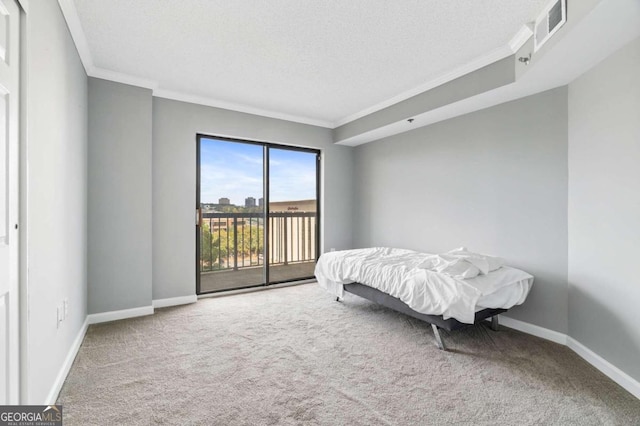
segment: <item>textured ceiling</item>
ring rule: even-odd
[[[95,67],[157,82],[161,89],[189,94],[225,103],[330,123],[335,123],[429,82],[508,45],[524,24],[533,20],[549,0],[398,0],[135,0],[75,0],[75,4]]]

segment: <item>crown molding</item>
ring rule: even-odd
[[[333,124],[329,121],[319,120],[312,118],[278,112],[220,100],[203,96],[193,95],[193,94],[160,88],[156,88],[153,92],[154,97],[161,98],[218,108],[249,114],[258,115],[265,117],[288,121],[315,126],[331,128]]]
[[[58,2],[83,65],[88,76],[146,88],[153,90],[153,96],[168,99],[208,106],[306,124],[333,129],[385,108],[448,82],[493,63],[515,53],[532,35],[532,31],[528,25],[523,25],[516,35],[511,39],[508,45],[500,47],[472,61],[421,85],[334,122],[308,117],[299,116],[235,103],[213,98],[162,88],[157,81],[147,79],[94,66],[86,36],[83,29],[73,0],[58,0]]]
[[[184,92],[168,90],[163,88],[155,88],[152,96],[168,99],[191,103],[239,112],[300,123],[305,124],[328,128],[333,128],[333,123],[327,121],[284,113],[268,110],[211,98],[190,94]]]
[[[328,128],[332,128],[334,124],[329,121],[294,115],[234,103],[213,98],[195,95],[184,92],[169,90],[160,87],[159,82],[124,73],[113,71],[95,66],[90,52],[88,43],[75,6],[74,0],[58,0],[58,2],[83,65],[88,76],[149,89],[153,91],[153,96],[207,106],[215,107],[240,112]]]
[[[508,45],[497,48],[485,55],[479,57],[472,61],[416,87],[395,96],[335,122],[334,127],[338,127],[373,113],[419,94],[449,82],[507,57],[517,52],[527,41],[532,36],[533,32],[528,25],[523,25],[513,38],[509,41]]]
[[[489,54],[482,56],[449,72],[445,73],[434,79],[379,103],[353,114],[343,118],[334,123],[334,127],[338,127],[388,107],[395,104],[432,89],[456,79],[493,63],[513,54],[510,47],[504,46],[490,52]]]
[[[509,46],[512,52],[512,53],[516,53],[529,39],[529,38],[533,36],[533,31],[530,24],[525,24],[520,29],[510,41]]]
[[[98,78],[115,82],[139,87],[149,89],[154,91],[158,89],[158,83],[152,80],[146,79],[132,75],[113,71],[97,67],[93,67],[91,73],[86,73],[91,77]]]
[[[74,0],[58,0],[58,3],[64,18],[81,60],[87,74],[88,75],[93,71],[94,66],[88,43],[75,6]]]

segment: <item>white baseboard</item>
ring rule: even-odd
[[[154,311],[152,306],[143,307],[124,310],[87,315],[81,328],[73,342],[63,363],[47,396],[44,404],[49,405],[53,405],[56,401],[73,363],[86,334],[89,325],[94,324],[122,319],[152,314]]]
[[[500,324],[513,329],[567,346],[585,360],[640,400],[640,382],[636,380],[576,340],[564,334],[542,327],[500,315]],[[155,307],[164,307],[196,302],[198,298],[194,295],[181,297],[153,300],[153,306],[148,306],[130,309],[88,315],[81,329],[73,343],[65,360],[47,397],[46,405],[54,404],[85,336],[89,324],[93,324],[153,314]]]
[[[155,308],[159,308],[175,306],[194,303],[199,299],[197,297],[194,293],[193,295],[178,297],[160,299],[156,299],[152,301],[152,306]]]
[[[144,306],[140,307],[122,310],[87,315],[88,324],[95,324],[113,321],[141,316],[150,315],[154,313],[154,306]]]
[[[567,344],[567,335],[559,332],[525,322],[500,315],[500,319],[499,320],[501,324],[507,327],[515,329],[522,332],[549,340],[553,342],[565,345]]]
[[[73,342],[65,359],[58,373],[50,391],[46,398],[45,405],[54,405],[57,399],[61,389],[65,381],[85,336],[89,324],[87,316],[78,334]]]
[[[586,361],[625,389],[640,400],[640,382],[636,380],[606,360],[578,341],[571,337],[564,334],[535,325],[500,315],[500,323],[505,326],[511,328],[567,346]]]
[[[606,360],[576,340],[571,337],[567,337],[567,346],[592,365],[604,374],[613,380],[637,398],[640,399],[640,383]]]

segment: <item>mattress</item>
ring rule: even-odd
[[[317,262],[315,274],[319,284],[334,296],[344,297],[344,284],[357,282],[374,288],[399,299],[417,312],[427,315],[442,315],[444,319],[452,318],[471,325],[474,321],[476,312],[486,308],[499,309],[508,309],[525,301],[533,283],[533,276],[516,268],[505,266],[487,274],[468,279],[462,279],[424,269],[420,267],[431,254],[402,249],[377,247],[373,248],[331,252],[323,254]]]

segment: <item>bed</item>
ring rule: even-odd
[[[354,294],[431,324],[437,346],[444,351],[446,347],[439,330],[453,331],[491,318],[491,329],[498,330],[498,314],[524,302],[532,286],[534,277],[526,272],[505,265],[502,259],[470,252],[463,247],[443,254],[431,254],[396,248],[375,247],[371,248],[330,252],[322,255],[317,262],[315,273],[319,285],[339,300],[344,298],[345,291]]]

